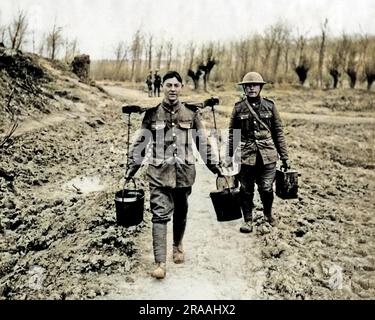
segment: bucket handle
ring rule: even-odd
[[[132,180],[132,181],[134,185],[135,189],[137,189],[136,183],[134,178],[133,177],[129,179],[127,179],[129,180],[125,179],[122,190],[122,202],[124,202],[124,193],[125,187],[128,182],[128,181]]]
[[[137,186],[134,178],[132,177],[128,179],[125,179],[123,186],[123,190],[125,187],[125,186],[128,182],[129,181],[131,180],[133,183],[136,190]]]
[[[288,169],[284,170],[281,168],[281,165],[278,170],[280,170],[282,172],[287,173],[293,170],[290,169]],[[301,173],[297,171],[297,176],[300,177],[301,177]],[[296,171],[295,169],[294,171]]]

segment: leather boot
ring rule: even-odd
[[[248,220],[250,221],[244,221],[243,225],[240,228],[240,232],[243,233],[251,233],[253,230],[252,220]]]
[[[182,242],[186,227],[186,219],[182,220],[184,221],[174,221],[173,224],[173,259],[174,263],[179,264],[184,262],[184,252]]]
[[[174,245],[173,246],[173,259],[174,263],[179,264],[183,263],[184,261],[184,252],[183,247],[181,242],[178,246]]]
[[[241,193],[241,207],[243,215],[244,221],[243,225],[240,228],[240,232],[243,233],[250,233],[253,231],[252,218],[252,212],[254,204],[253,203],[253,196],[254,196],[253,192],[245,192],[242,188]]]
[[[166,262],[167,240],[167,223],[153,223],[152,229],[153,241],[153,248],[155,261],[157,265],[155,270],[150,274],[157,279],[163,279],[166,274]]]
[[[156,268],[152,271],[151,276],[157,279],[161,279],[165,278],[166,272],[166,263],[161,262],[156,264]]]
[[[276,226],[276,222],[272,215],[272,206],[274,198],[273,191],[269,192],[261,192],[260,195],[263,205],[263,211],[265,220],[272,226]]]

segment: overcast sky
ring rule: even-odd
[[[329,30],[332,35],[339,35],[344,31],[348,33],[366,32],[375,35],[375,0],[1,0],[0,9],[0,25],[7,25],[21,8],[27,13],[30,28],[40,35],[51,30],[54,22],[63,27],[63,34],[70,39],[77,38],[81,52],[90,54],[92,59],[113,57],[114,48],[119,41],[130,42],[133,34],[139,28],[146,33],[152,32],[156,38],[168,40],[172,39],[181,43],[186,43],[191,40],[199,41],[224,40],[239,38],[253,32],[261,32],[268,26],[281,20],[289,24],[294,31],[312,36],[317,34],[326,17],[329,21]]]

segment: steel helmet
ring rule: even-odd
[[[265,82],[260,74],[256,72],[248,72],[243,78],[242,82],[238,83],[238,85],[243,85],[252,83],[255,84],[261,84],[263,85],[267,83],[268,82]]]

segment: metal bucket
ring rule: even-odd
[[[134,179],[132,179],[135,187],[134,189],[126,189],[125,186],[126,182],[125,181],[123,189],[115,193],[116,218],[118,224],[127,227],[134,226],[139,224],[143,221],[144,207],[144,190],[136,189],[136,185]]]
[[[277,169],[276,172],[276,195],[282,199],[291,199],[298,198],[298,176],[300,176],[300,174],[295,170],[290,170],[285,172],[281,170]]]
[[[240,191],[238,188],[230,187],[228,182],[226,178],[227,185],[228,187],[221,190],[210,192],[210,197],[212,201],[215,210],[217,221],[221,222],[230,221],[242,218],[242,213],[240,203]],[[217,189],[218,187],[218,177],[216,181]]]

